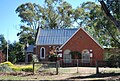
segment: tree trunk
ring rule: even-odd
[[[120,31],[120,22],[115,19],[111,14],[103,0],[101,0],[99,1],[102,6],[103,9],[107,17],[115,24],[116,28]]]

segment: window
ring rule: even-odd
[[[82,51],[82,63],[90,63],[90,54],[88,50],[86,49]]]
[[[56,50],[59,51],[59,47],[56,47]]]
[[[45,59],[45,48],[43,47],[41,47],[40,52],[40,59]]]
[[[72,52],[68,49],[64,51],[63,58],[64,63],[71,63],[72,61],[70,52]]]

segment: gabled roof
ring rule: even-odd
[[[60,49],[64,47],[62,46],[64,46],[68,43],[70,39],[72,39],[73,36],[78,32],[80,31],[78,30],[81,30],[89,36],[100,48],[104,49],[92,36],[86,31],[82,28],[80,28],[67,40],[60,48]]]
[[[94,39],[93,38],[93,37],[86,32],[83,28],[75,29],[43,29],[39,28],[38,31],[36,38],[36,45],[63,45],[59,48],[61,49],[65,44],[66,46],[67,42],[69,42],[70,39],[80,30],[81,30],[87,34],[100,48],[105,49]]]
[[[36,40],[36,45],[61,45],[65,43],[77,30],[78,29],[43,29],[39,28]]]

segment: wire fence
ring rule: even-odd
[[[33,62],[33,74],[37,73],[40,74],[45,74],[43,75],[49,74],[53,75],[56,74],[56,68],[57,70],[56,66],[57,68],[56,63],[57,62],[48,62],[44,61],[46,62]]]
[[[84,62],[80,59],[73,59],[69,62],[68,60],[66,64],[66,61],[62,59],[63,60],[60,60],[56,62],[33,62],[33,75],[34,73],[45,74],[52,74],[50,75],[54,74],[58,74],[73,73],[88,74],[104,73],[120,73],[119,62],[110,62],[113,63],[119,63],[113,67],[114,66],[110,67],[109,68],[108,61],[100,61],[90,60],[90,63],[81,63]],[[36,65],[37,66],[40,66],[36,69],[38,70],[35,70]]]

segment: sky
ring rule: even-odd
[[[15,11],[18,6],[20,5],[28,2],[35,3],[42,5],[43,5],[44,1],[45,0],[2,0],[0,3],[0,34],[3,34],[6,40],[10,40],[10,42],[19,41],[19,37],[18,39],[17,34],[20,30],[19,27],[20,29],[20,23],[21,25],[20,19],[16,13]],[[80,5],[80,4],[84,2],[89,1],[97,2],[97,0],[64,0],[66,1],[72,5],[73,7],[74,8],[75,8]]]

